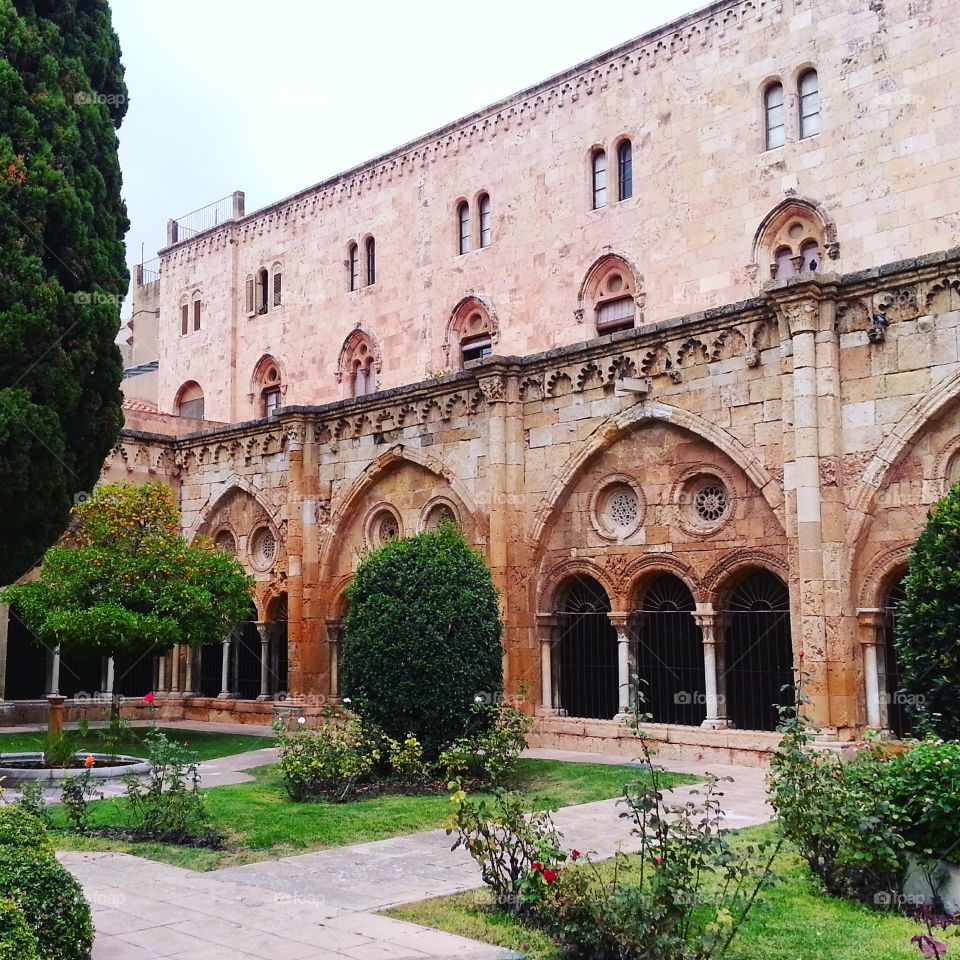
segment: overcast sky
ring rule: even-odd
[[[703,0],[642,0],[614,5],[568,0],[489,0],[465,5],[444,0],[270,0],[161,0],[113,0],[114,22],[121,43],[131,104],[120,132],[120,154],[131,227],[127,240],[129,264],[153,258],[165,239],[165,223],[240,189],[245,191],[248,212],[369,159],[704,5]]]

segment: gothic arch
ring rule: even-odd
[[[587,269],[578,291],[578,307],[582,306],[592,287],[596,285],[597,279],[614,263],[619,263],[631,276],[638,291],[642,288],[643,279],[634,263],[629,259],[627,255],[618,251],[610,250],[595,259]]]
[[[458,480],[454,471],[436,458],[398,443],[369,463],[331,512],[329,523],[330,534],[322,547],[319,566],[321,579],[325,579],[329,572],[339,544],[341,530],[352,517],[358,501],[379,479],[384,472],[395,466],[406,462],[415,464],[444,480],[471,516],[476,517],[478,510],[475,500],[462,483]]]
[[[372,333],[358,326],[345,338],[339,354],[335,373],[337,382],[342,383],[349,368],[350,362],[361,345],[367,345],[373,359],[373,370],[379,377],[382,367],[382,353],[380,345],[377,339]]]
[[[753,570],[762,569],[778,576],[785,584],[789,584],[789,565],[786,560],[773,553],[757,549],[734,551],[714,564],[702,579],[704,599],[712,603],[716,606],[724,593],[728,593],[742,577]]]
[[[185,539],[192,540],[197,534],[209,532],[211,519],[215,518],[216,513],[229,497],[239,492],[250,497],[262,509],[280,544],[280,524],[276,511],[272,510],[261,498],[258,492],[247,479],[235,474],[223,482],[223,493],[211,495],[197,514],[197,518],[184,533]]]
[[[492,302],[487,297],[477,294],[471,294],[462,298],[452,310],[446,325],[444,337],[445,362],[450,363],[457,354],[455,349],[465,335],[488,333],[491,345],[498,343],[500,336],[500,321]],[[470,320],[477,314],[481,316],[482,326],[475,330],[468,327]]]
[[[288,381],[287,376],[286,364],[272,354],[264,353],[253,367],[250,382],[249,395],[251,399],[264,387],[264,379],[271,366],[276,368],[280,378],[279,383],[285,388]]]
[[[875,609],[881,608],[891,582],[897,573],[905,571],[913,542],[904,542],[885,551],[872,561],[863,576],[857,602],[858,608]]]
[[[615,584],[605,570],[592,560],[585,558],[578,558],[561,562],[539,578],[540,586],[536,610],[542,614],[552,614],[561,591],[566,585],[570,578],[579,575],[590,577],[602,586],[610,600],[612,610],[622,609],[622,597]]]
[[[919,434],[933,423],[940,414],[960,397],[960,370],[948,377],[926,394],[917,400],[895,425],[863,471],[852,502],[851,510],[853,517],[847,538],[856,553],[862,546],[862,541],[873,517],[876,497],[885,487],[891,471],[897,466],[912,447]]]
[[[815,200],[801,197],[788,197],[770,210],[760,223],[754,235],[751,250],[750,263],[759,265],[769,260],[767,247],[772,243],[778,231],[782,229],[791,218],[796,218],[813,223],[822,231],[824,254],[831,260],[836,260],[840,256],[836,223],[824,206]]]
[[[645,555],[629,563],[623,571],[622,581],[625,585],[623,593],[629,604],[633,607],[638,597],[638,589],[657,575],[668,574],[675,576],[685,584],[696,602],[701,602],[705,599],[700,581],[691,567],[677,558],[666,555]]]
[[[632,429],[647,421],[667,422],[690,432],[716,447],[742,469],[747,477],[761,493],[782,526],[780,511],[784,497],[780,486],[756,455],[726,431],[693,413],[658,401],[643,401],[604,422],[580,447],[568,460],[535,512],[530,537],[538,552],[542,549],[541,538],[561,499],[577,476],[590,459],[611,446]]]

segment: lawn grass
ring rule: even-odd
[[[201,761],[214,759],[274,745],[272,731],[247,734],[230,734],[159,727],[169,738],[186,744]],[[0,758],[5,753],[43,751],[47,736],[46,729],[34,732],[0,734]],[[139,727],[130,729],[121,742],[114,748],[116,752],[138,756],[146,756],[143,736],[149,728]],[[91,729],[84,737],[77,736],[77,752],[108,752],[101,734],[106,734],[106,730]]]
[[[277,766],[256,769],[256,782],[213,788],[204,792],[213,823],[227,836],[228,849],[222,852],[154,844],[133,844],[59,834],[55,840],[64,849],[115,849],[197,870],[205,870],[424,831],[444,826],[451,813],[451,803],[446,793],[419,796],[388,794],[344,804],[292,802],[285,792]],[[548,806],[558,807],[621,796],[625,782],[650,776],[640,768],[620,765],[570,763],[561,761],[522,759],[514,786],[530,798],[536,797]],[[123,801],[115,799],[91,803],[91,819],[95,827],[124,823]],[[661,776],[666,785],[694,782],[695,778],[667,773]],[[61,810],[54,808],[55,823],[65,825]]]
[[[774,864],[783,881],[764,893],[762,906],[754,912],[734,942],[728,960],[910,960],[920,956],[909,938],[921,931],[918,925],[898,915],[873,911],[859,905],[820,894],[811,873],[794,852],[783,849]],[[387,909],[386,915],[515,950],[531,960],[562,960],[563,952],[545,934],[501,914],[491,912],[489,891],[483,889]],[[773,827],[763,826],[738,831],[744,843],[771,837]]]

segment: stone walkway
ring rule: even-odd
[[[427,832],[205,873],[193,872],[123,854],[70,852],[61,854],[62,862],[79,878],[92,903],[98,933],[93,960],[150,960],[161,956],[173,960],[366,960],[433,957],[493,960],[517,956],[507,951],[375,914],[385,907],[480,887],[476,864],[461,850],[450,852],[451,840],[441,829]],[[614,799],[560,809],[554,817],[567,845],[603,857],[636,847]],[[764,801],[763,770],[671,761],[666,766],[678,772],[736,777],[725,789],[724,805],[731,828],[766,822],[771,814]],[[275,752],[268,748],[204,764],[204,785],[209,786],[249,779],[241,770],[275,760]],[[528,756],[586,762],[620,763],[616,758],[532,749]],[[684,787],[672,792],[669,800],[681,803],[694,788]]]

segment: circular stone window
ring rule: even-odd
[[[644,502],[641,493],[630,477],[613,477],[599,487],[593,498],[591,506],[591,519],[596,530],[607,539],[622,540],[633,534],[639,527],[643,518]]]
[[[226,553],[235,554],[237,549],[234,535],[229,530],[223,530],[216,535],[214,542],[216,547],[221,551]]]
[[[721,525],[729,518],[731,511],[731,498],[726,485],[719,477],[701,475],[691,479],[685,486],[683,492],[683,513],[689,525],[699,531],[711,530]]]
[[[430,507],[427,511],[424,517],[422,526],[425,531],[430,532],[436,532],[443,523],[451,523],[455,525],[459,525],[459,521],[453,506],[445,502],[439,502]]]
[[[251,538],[251,557],[254,565],[262,570],[271,566],[276,559],[277,551],[277,541],[270,527],[263,526],[256,530]]]
[[[366,526],[366,539],[369,546],[373,549],[379,548],[389,541],[399,538],[402,534],[402,527],[398,516],[391,508],[381,507],[371,514]]]

